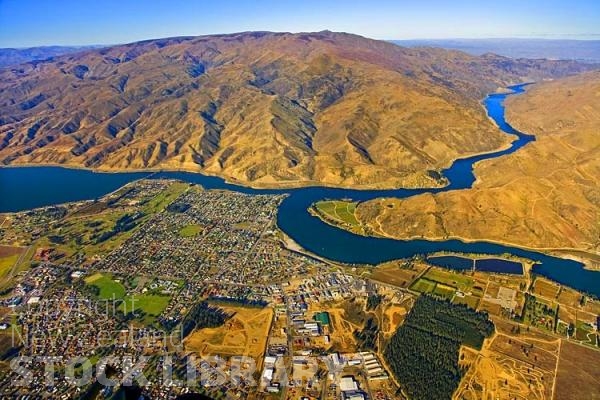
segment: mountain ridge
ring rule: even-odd
[[[51,58],[67,54],[85,51],[89,49],[94,49],[104,47],[100,45],[64,46],[38,46],[22,48],[0,48],[0,69],[9,67],[33,61],[45,60]]]
[[[106,170],[151,169],[179,169],[216,175],[242,183],[261,186],[320,184],[336,186],[375,186],[380,187],[440,185],[439,171],[457,158],[506,146],[509,139],[490,122],[479,102],[487,92],[524,79],[538,80],[582,72],[592,67],[574,62],[515,60],[499,56],[473,57],[461,52],[436,49],[411,49],[350,34],[325,31],[314,33],[249,32],[208,36],[155,39],[97,49],[24,64],[0,71],[0,162],[4,164],[56,164]]]

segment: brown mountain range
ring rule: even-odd
[[[460,52],[429,48],[407,48],[350,34],[326,32],[298,34],[257,32],[226,35],[159,39],[87,51],[0,70],[0,164],[60,164],[107,170],[157,168],[199,171],[254,185],[297,185],[314,183],[348,186],[399,186],[432,185],[438,183],[438,171],[460,156],[494,150],[506,144],[508,139],[490,122],[479,102],[485,94],[509,83],[563,76],[583,71],[591,67],[567,61],[515,60],[493,55],[475,57]]]

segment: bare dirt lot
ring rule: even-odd
[[[204,355],[223,355],[227,356],[240,355],[250,356],[256,359],[262,359],[264,352],[273,315],[272,309],[268,308],[263,309],[243,307],[228,307],[222,307],[225,312],[235,314],[223,326],[215,328],[207,328],[194,331],[185,342],[186,349]]]
[[[407,312],[406,308],[400,305],[396,304],[388,304],[383,310],[383,323],[381,329],[385,336],[391,336],[395,332],[399,326],[404,320],[406,316]]]
[[[454,396],[455,399],[466,399],[470,400],[483,399],[487,400],[506,399],[533,399],[548,400],[552,399],[553,380],[557,361],[558,347],[558,340],[554,343],[545,343],[549,350],[537,346],[535,340],[523,339],[516,339],[499,333],[491,341],[486,343],[474,364],[465,376]]]
[[[326,310],[329,312],[332,330],[330,334],[332,345],[338,352],[354,352],[357,348],[356,340],[353,335],[354,331],[362,328],[362,325],[357,325],[351,322],[347,319],[346,312],[343,308],[331,308]]]

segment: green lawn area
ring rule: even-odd
[[[132,308],[136,311],[138,310],[143,312],[148,315],[155,316],[160,315],[169,303],[171,297],[167,296],[154,294],[136,294],[134,295],[125,297],[124,300],[119,309],[125,312],[131,312]]]
[[[0,246],[0,290],[4,290],[11,286],[15,283],[15,279],[19,273],[28,269],[31,265],[30,261],[35,253],[35,246],[31,246],[27,249],[19,247],[5,246]]]
[[[344,201],[320,201],[315,204],[316,209],[322,214],[329,218],[352,226],[359,225],[359,223],[355,216],[356,204],[357,203]]]
[[[154,214],[162,211],[171,203],[182,193],[189,187],[189,184],[182,182],[175,182],[164,190],[145,204],[142,211],[146,214]]]
[[[436,286],[436,282],[431,281],[427,279],[421,278],[420,278],[410,287],[412,290],[417,291],[423,293],[430,293],[434,291]]]
[[[179,235],[182,237],[186,238],[187,237],[191,237],[195,236],[203,231],[204,228],[200,225],[199,225],[191,224],[193,225],[188,225],[184,227],[179,231]]]
[[[99,214],[80,216],[66,219],[60,226],[45,237],[40,239],[39,244],[42,247],[53,247],[70,258],[75,253],[81,252],[85,254],[89,257],[105,254],[122,245],[135,231],[137,227],[147,219],[147,217],[136,218],[135,222],[126,230],[114,231],[120,219],[133,214],[132,212],[115,211],[111,210]]]
[[[428,272],[424,276],[424,277],[433,281],[436,281],[446,285],[454,287],[464,292],[470,291],[474,283],[473,279],[466,275],[458,273],[437,268],[430,268]]]
[[[336,206],[336,212],[339,217],[345,222],[351,225],[358,225],[359,223],[355,216],[356,203],[339,202]]]
[[[464,304],[468,306],[473,309],[477,309],[480,299],[480,297],[468,295],[463,297],[455,296],[452,301],[456,304]]]
[[[335,216],[335,210],[336,206],[335,202],[331,201],[320,201],[316,203],[315,204],[315,205],[319,211],[320,211],[326,214],[330,214],[331,216]]]
[[[121,283],[114,280],[109,276],[99,273],[90,276],[85,279],[86,284],[97,287],[99,291],[98,297],[103,300],[113,299],[120,299],[124,298],[126,292],[125,288]]]
[[[106,254],[120,246],[143,224],[156,213],[164,210],[166,206],[172,202],[190,186],[181,182],[175,182],[157,195],[149,200],[142,206],[133,211],[113,210],[109,209],[97,214],[83,215],[75,215],[66,219],[45,237],[41,238],[38,244],[42,247],[53,247],[66,256],[70,257],[77,253],[83,253],[89,258],[98,255]]]

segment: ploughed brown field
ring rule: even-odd
[[[600,351],[591,350],[579,345],[563,340],[561,346],[561,351],[557,369],[555,399],[573,400],[580,399],[584,399],[595,400],[600,399],[600,372],[598,368],[600,364]]]
[[[536,140],[513,154],[479,163],[475,170],[477,181],[472,189],[434,194],[426,194],[405,199],[379,199],[359,204],[356,209],[356,216],[361,223],[367,225],[377,234],[401,238],[420,236],[436,239],[458,237],[470,240],[490,240],[537,248],[572,248],[581,249],[573,255],[585,259],[586,251],[592,254],[590,264],[593,268],[593,254],[600,252],[600,72],[593,72],[549,82],[543,82],[532,86],[521,96],[510,98],[507,102],[507,120],[519,130],[537,135]]]
[[[8,246],[4,245],[0,245],[0,258],[9,257],[17,255],[19,255],[25,250],[21,247]]]
[[[487,118],[480,101],[486,94],[512,82],[569,75],[592,67],[568,61],[515,60],[493,55],[474,57],[461,52],[427,48],[410,49],[349,34],[326,32],[301,34],[254,32],[227,35],[160,39],[85,51],[0,70],[0,164],[58,164],[108,170],[157,168],[199,171],[258,186],[317,184],[384,187],[441,185],[437,172],[458,157],[505,147],[508,140]]]

